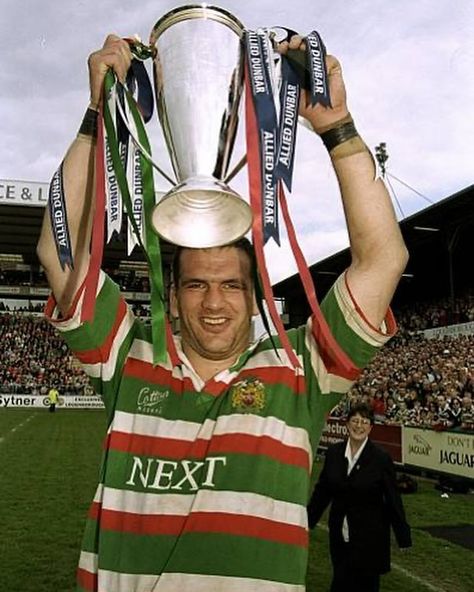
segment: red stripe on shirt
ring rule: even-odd
[[[58,323],[62,323],[69,320],[73,318],[77,307],[78,302],[84,290],[85,284],[85,278],[82,283],[74,295],[72,303],[69,309],[66,314],[59,317],[55,319],[51,318],[57,306],[57,302],[55,298],[54,294],[50,294],[44,310],[45,317],[54,324],[60,322]]]
[[[240,381],[244,378],[256,378],[261,380],[266,385],[282,385],[287,387],[292,390],[295,394],[306,394],[306,383],[303,375],[297,375],[292,368],[282,367],[259,367],[244,369],[238,374],[238,380]]]
[[[259,517],[224,513],[204,512],[197,512],[191,514],[184,528],[184,532],[207,532],[222,533],[230,535],[238,535],[263,539],[288,544],[296,545],[306,547],[308,544],[308,535],[305,528],[298,526],[286,524],[268,519]]]
[[[92,502],[91,506],[90,506],[88,514],[88,518],[89,518],[93,520],[98,520],[99,518],[100,513],[101,509],[101,503],[97,502]]]
[[[176,536],[184,532],[219,533],[257,538],[306,547],[308,543],[308,535],[305,528],[264,518],[219,512],[195,512],[188,515],[141,514],[102,509],[100,524],[102,529],[139,535],[171,535]]]
[[[238,433],[234,434],[214,435],[211,440],[199,439],[192,441],[156,437],[113,431],[110,436],[109,445],[110,449],[137,455],[163,457],[176,460],[189,459],[202,459],[212,453],[240,453],[270,457],[282,463],[299,466],[309,471],[309,456],[306,450],[295,446],[286,445],[275,439],[268,436],[257,436]]]
[[[114,431],[110,434],[109,445],[110,449],[133,454],[152,456],[162,456],[171,459],[179,460],[189,458],[205,458],[210,441],[202,439],[191,441],[169,438],[157,437]]]
[[[192,381],[186,377],[182,379],[178,378],[172,376],[172,371],[161,366],[153,366],[150,362],[146,362],[135,358],[129,358],[126,363],[124,371],[124,375],[129,377],[138,378],[144,381],[170,388],[174,392],[181,392],[184,390],[190,390],[195,391]],[[296,376],[294,370],[290,368],[272,367],[256,367],[258,368],[245,369],[239,373],[238,379],[241,380],[246,377],[259,378],[265,383],[270,385],[275,384],[280,384],[294,391],[298,394],[304,394],[306,390],[305,378],[301,375]],[[210,379],[206,384],[203,391],[207,394],[218,396],[225,390],[230,388],[234,385]]]
[[[115,320],[113,325],[105,340],[101,346],[90,350],[75,352],[76,357],[84,364],[93,364],[102,362],[106,362],[109,358],[111,350],[121,324],[127,313],[127,304],[121,297],[119,304]]]
[[[125,532],[140,535],[179,535],[183,529],[185,522],[188,517],[187,515],[141,514],[112,510],[102,509],[101,513],[100,524],[102,529],[120,532]]]
[[[150,363],[135,358],[129,357],[126,362],[124,369],[124,376],[128,377],[137,378],[143,381],[169,388],[174,393],[180,393],[186,390],[195,391],[192,382],[189,378],[180,379],[172,376],[172,371],[159,365],[155,366]]]
[[[93,592],[98,589],[98,579],[97,574],[92,573],[82,568],[78,568],[76,574],[77,582],[78,586],[88,591]]]
[[[249,454],[257,456],[261,455],[270,457],[280,462],[301,467],[307,470],[310,470],[308,453],[304,449],[294,446],[285,445],[277,440],[268,436],[256,436],[245,434],[228,434],[228,435],[213,436],[209,449],[209,454],[218,452],[223,453],[240,453]]]

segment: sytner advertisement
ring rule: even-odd
[[[0,394],[0,408],[48,408],[51,402],[47,396],[39,396],[19,394]],[[104,408],[102,400],[97,396],[64,396],[59,398],[57,408],[76,409],[85,409]]]
[[[447,473],[468,478],[474,479],[474,434],[451,432],[440,432],[409,427],[402,427],[402,445],[403,463],[439,472]]]

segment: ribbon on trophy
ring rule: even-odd
[[[166,342],[162,335],[171,335],[165,317],[164,294],[164,285],[162,273],[162,262],[158,236],[152,231],[149,214],[155,203],[155,193],[152,166],[142,153],[134,148],[130,150],[128,161],[134,165],[126,168],[133,178],[130,184],[121,159],[118,139],[108,100],[104,100],[103,120],[107,139],[110,147],[110,153],[129,223],[133,229],[137,242],[142,248],[148,262],[151,285],[151,310],[153,353],[154,363],[166,361]],[[126,104],[127,122],[137,133],[138,140],[148,154],[151,154],[151,149],[145,129],[142,115],[139,111],[133,97],[128,89],[124,89]],[[85,316],[90,311],[86,306],[95,295],[94,285],[102,257],[99,245],[100,239],[94,242],[95,236],[100,237],[99,222],[93,228],[92,248],[97,253],[94,264],[90,266],[90,289],[87,281],[84,302]],[[105,98],[113,94],[117,84],[114,73],[110,70],[105,78],[104,87]],[[97,208],[101,207],[99,197],[101,190],[97,187],[96,192]],[[137,220],[143,218],[143,240]],[[138,195],[141,199],[132,201],[129,186],[133,188],[135,199]],[[98,142],[97,153],[100,153]],[[143,217],[142,207],[145,213]]]
[[[123,86],[117,85],[117,99],[122,107],[117,132],[120,144],[121,138],[126,138],[128,148],[127,152],[128,158],[124,163],[127,176],[128,186],[130,190],[132,208],[131,212],[143,243],[144,239],[144,217],[142,177],[141,150],[134,142],[129,142],[130,137],[129,128],[136,139],[139,135],[136,128],[135,121],[128,103],[125,99]],[[133,59],[126,80],[126,86],[133,97],[137,93],[136,103],[144,121],[146,125],[152,118],[154,105],[152,88],[149,78],[142,60],[150,56],[149,48],[133,40],[128,40],[141,59]],[[139,241],[133,225],[128,217],[127,232],[127,254],[130,255]]]
[[[61,162],[50,183],[48,201],[49,210],[52,232],[62,270],[68,267],[73,270],[73,258],[65,204],[63,181],[63,163]]]
[[[283,55],[281,66],[281,75],[282,81],[280,93],[280,117],[279,136],[277,156],[277,163],[275,173],[277,179],[281,179],[291,193],[296,140],[300,94],[299,77]]]
[[[325,107],[331,107],[325,59],[326,57],[326,48],[318,32],[314,31],[306,37],[306,49],[307,61],[310,72],[310,89],[311,105],[314,106],[319,103]]]
[[[275,305],[271,284],[264,256],[264,245],[271,236],[279,245],[278,220],[278,200],[275,170],[277,143],[277,118],[269,72],[270,60],[266,59],[261,34],[247,30],[244,34],[244,43],[246,51],[245,78],[246,100],[246,131],[250,202],[254,213],[252,228],[253,243],[264,295],[272,321],[282,345],[291,363],[295,368],[300,367],[299,361],[290,343]]]
[[[277,145],[277,115],[274,101],[271,75],[269,70],[270,62],[262,34],[250,31],[245,31],[244,38],[246,50],[248,79],[250,84],[252,100],[254,106],[258,133],[259,160],[261,164],[261,171],[262,202],[263,240],[264,244],[272,237],[279,246],[280,242],[278,224],[278,206],[277,185],[275,175],[275,168]]]
[[[246,113],[250,200],[254,215],[252,231],[259,272],[262,279],[264,296],[268,306],[271,318],[286,354],[295,368],[301,365],[291,347],[274,303],[271,285],[266,267],[263,247],[266,241],[264,212],[267,204],[267,189],[264,185],[267,173],[272,172],[279,204],[287,231],[290,244],[312,314],[313,322],[312,330],[320,345],[322,359],[330,372],[336,364],[348,376],[353,376],[353,368],[349,359],[339,348],[320,309],[317,299],[313,280],[297,239],[296,234],[289,212],[283,182],[291,193],[298,114],[301,88],[308,88],[311,105],[321,104],[324,108],[331,106],[328,80],[325,61],[326,51],[318,32],[314,31],[306,37],[305,68],[295,62],[294,57],[300,61],[300,52],[281,56],[281,85],[276,160],[272,160],[275,154],[270,155],[264,144],[267,137],[262,122],[274,122],[275,106],[268,107],[269,97],[265,83],[271,77],[264,72],[266,66],[271,67],[271,62],[263,59],[263,53],[258,51],[256,33],[246,32],[244,40],[246,48]],[[258,94],[265,95],[265,100],[259,99]],[[295,33],[288,30],[289,37]],[[273,223],[278,229],[278,221]],[[278,212],[276,206],[273,211]]]
[[[105,210],[112,225],[108,229],[108,241],[120,228],[112,215],[121,200],[127,215],[128,223],[134,234],[134,244],[128,247],[129,251],[138,243],[143,250],[149,267],[151,290],[151,305],[153,356],[153,364],[166,361],[168,344],[172,357],[176,355],[170,327],[165,314],[164,287],[159,239],[152,229],[150,212],[155,204],[155,193],[152,166],[150,162],[151,149],[144,125],[151,118],[153,107],[151,87],[144,66],[135,65],[131,68],[133,77],[129,79],[127,88],[117,82],[114,72],[110,69],[104,80],[103,99],[100,109],[96,153],[96,212],[92,231],[90,264],[85,282],[83,307],[81,321],[87,321],[93,318],[100,269],[103,255]],[[138,106],[133,96],[134,85],[131,81],[137,81],[138,91]],[[130,136],[137,139],[144,152],[130,140]],[[145,77],[148,82],[149,90],[143,91]]]
[[[298,96],[297,109],[299,104],[299,93],[295,93],[294,85],[305,88],[309,91],[312,106],[320,104],[324,107],[331,107],[331,102],[326,65],[326,49],[318,33],[314,30],[306,39],[306,62],[305,71],[301,71],[292,57],[299,59],[301,52],[295,56],[290,52],[282,57],[282,80],[279,134],[279,161],[277,167],[277,178],[279,182],[278,198],[288,235],[289,241],[312,315],[312,331],[318,343],[321,357],[329,372],[336,371],[353,380],[356,376],[352,362],[336,341],[319,306],[313,280],[303,253],[299,245],[289,211],[282,180],[290,191],[293,167],[294,148],[287,147],[286,143],[295,143],[297,112],[295,114],[293,100]],[[280,160],[283,155],[283,164]],[[290,35],[295,33],[289,31]]]
[[[119,235],[122,227],[122,201],[120,189],[117,180],[112,159],[109,139],[104,133],[103,137],[105,158],[105,183],[106,201],[107,223],[107,243],[109,243],[114,234]],[[127,162],[128,152],[128,132],[119,140],[119,147],[121,159],[125,167]],[[116,98],[114,93],[111,92],[107,98],[109,111],[113,120],[114,127],[117,127],[117,117],[115,105]]]

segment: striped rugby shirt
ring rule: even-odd
[[[287,332],[303,368],[293,369],[282,348],[276,354],[268,337],[251,345],[233,366],[204,383],[191,367],[176,338],[174,347],[169,346],[167,363],[153,367],[150,329],[135,319],[113,281],[101,273],[94,319],[90,324],[79,322],[83,295],[79,295],[68,318],[60,320],[52,297],[45,312],[67,341],[104,401],[109,422],[100,481],[88,516],[78,568],[78,592],[304,592],[308,545],[306,506],[311,486],[313,457],[329,410],[333,407],[377,351],[395,331],[395,322],[390,310],[385,321],[386,334],[371,327],[359,313],[342,275],[322,303],[322,311],[338,344],[327,344],[320,335],[317,346],[311,320],[304,326]]]

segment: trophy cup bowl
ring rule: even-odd
[[[181,6],[166,14],[155,24],[150,37],[150,45],[156,49],[154,60],[154,80],[159,119],[171,161],[178,183],[156,205],[152,214],[152,224],[155,231],[167,241],[186,247],[205,248],[225,245],[243,236],[251,226],[252,214],[249,204],[224,182],[227,175],[238,125],[238,112],[243,89],[244,59],[241,38],[244,28],[238,19],[224,9],[204,4]]]

